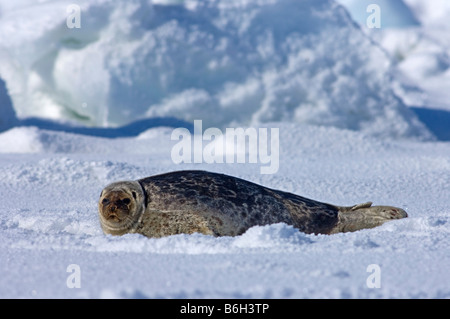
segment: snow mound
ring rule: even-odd
[[[393,79],[392,87],[399,98],[415,112],[419,118],[433,133],[439,140],[449,140],[450,114],[450,101],[447,88],[450,87],[450,39],[448,35],[450,31],[450,24],[448,18],[450,11],[450,2],[445,0],[428,1],[424,0],[380,0],[376,1],[368,0],[337,0],[348,9],[363,31],[384,49],[392,61]],[[378,4],[380,10],[381,28],[370,29],[365,20],[370,19],[371,13],[366,10],[370,4]]]
[[[174,117],[184,120],[202,119],[205,126],[254,125],[261,123],[284,121],[332,126],[362,131],[382,137],[429,137],[428,131],[393,93],[390,87],[390,64],[384,53],[355,25],[343,7],[330,0],[251,0],[235,2],[225,1],[158,1],[152,5],[147,1],[97,1],[79,1],[80,28],[69,28],[67,22],[69,1],[58,1],[35,5],[24,2],[16,5],[0,2],[4,10],[0,26],[0,75],[6,80],[15,109],[19,117],[37,116],[55,119],[73,119],[96,126],[117,126],[148,117]]]
[[[90,238],[86,241],[95,251],[104,252],[132,252],[136,253],[185,254],[193,255],[204,254],[238,254],[244,252],[249,253],[285,251],[296,251],[300,250],[302,245],[314,243],[311,236],[300,232],[291,226],[282,223],[278,224],[263,226],[256,226],[251,228],[241,236],[216,238],[209,236],[199,234],[185,235],[177,235],[155,239],[146,238],[141,235],[133,234],[128,234],[120,237],[108,236],[95,236]]]
[[[289,247],[297,247],[300,245],[313,243],[309,236],[302,233],[293,227],[282,223],[268,226],[256,226],[251,228],[245,233],[236,239],[233,246],[247,248],[257,248],[261,247],[268,248],[273,248],[282,247],[286,249]]]
[[[29,127],[25,128],[21,127],[17,127],[9,130],[0,135],[0,153],[36,153],[40,152],[44,149],[38,139],[39,131],[36,127]]]
[[[110,139],[103,139],[99,137],[93,136],[86,136],[73,133],[68,133],[63,131],[43,129],[35,126],[19,126],[10,129],[0,134],[0,153],[52,153],[56,154],[101,152],[105,154],[114,154],[118,152],[125,152],[136,154],[140,153],[144,154],[149,152],[156,148],[161,149],[167,149],[170,153],[169,145],[162,146],[157,144],[161,140],[170,140],[171,129],[165,128],[154,128],[146,130],[137,136],[138,143],[129,144],[130,138],[119,138],[117,143],[112,143]],[[96,129],[80,128],[81,132],[86,131],[87,135],[91,132],[95,135],[97,131]],[[67,126],[67,130],[74,129]],[[64,129],[63,125],[60,129]]]

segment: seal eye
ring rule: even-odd
[[[102,204],[105,205],[109,204],[110,200],[106,198],[105,197],[102,201]]]
[[[130,204],[131,200],[128,198],[126,198],[121,201],[126,205]]]

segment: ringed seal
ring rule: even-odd
[[[150,237],[160,237],[183,233],[191,234],[196,232],[216,236],[235,236],[243,233],[252,226],[284,222],[306,233],[327,234],[352,231],[379,226],[387,221],[407,217],[407,213],[399,208],[387,206],[372,206],[371,202],[347,207],[337,206],[316,201],[290,193],[272,189],[238,178],[222,174],[194,170],[192,171],[178,171],[149,177],[135,181],[123,181],[112,183],[103,189],[98,205],[101,226],[105,234],[120,235],[128,233],[137,233]]]

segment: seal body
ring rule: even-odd
[[[102,192],[99,202],[99,216],[103,230],[106,234],[121,235],[127,233],[139,233],[149,237],[159,237],[183,233],[190,234],[195,232],[216,236],[235,236],[243,233],[252,226],[273,224],[282,222],[291,225],[306,233],[323,234],[350,231],[378,226],[388,220],[406,217],[406,212],[398,208],[386,206],[373,206],[369,203],[347,207],[342,207],[316,201],[290,193],[272,189],[238,178],[222,174],[200,171],[178,171],[149,177],[135,181],[116,182],[107,186]]]

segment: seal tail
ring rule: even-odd
[[[331,233],[345,232],[358,231],[356,230],[371,228],[379,226],[388,221],[396,219],[406,218],[408,215],[403,209],[390,206],[372,206],[372,202],[368,202],[348,207],[338,207],[338,217],[339,221],[332,231]]]

